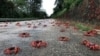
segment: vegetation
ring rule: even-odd
[[[79,21],[80,22],[93,24],[98,25],[100,25],[100,1],[98,0],[56,0],[56,4],[55,2],[56,6],[54,9],[54,13],[50,16],[53,17],[66,19],[70,20],[68,19],[75,21]]]
[[[100,21],[100,4],[98,7],[97,2],[96,4],[94,0],[88,0],[89,2],[88,3],[90,4],[87,4],[91,7],[88,7],[88,11],[86,15],[85,16],[86,18],[93,19],[99,19]]]
[[[91,27],[83,25],[84,24],[79,23],[78,22],[75,26],[79,29],[83,31],[87,31],[91,29]]]
[[[47,17],[47,14],[43,11],[40,10],[41,6],[42,0],[0,0],[0,18],[43,18]]]
[[[54,14],[53,12],[52,17],[57,17],[64,14],[66,12],[67,12],[75,7],[79,5],[79,3],[83,0],[56,0],[56,3],[54,4],[58,5],[54,8]]]

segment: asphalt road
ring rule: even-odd
[[[19,27],[15,25],[17,23],[15,22],[10,23],[10,21],[7,25],[9,26],[5,27],[0,27],[0,52],[0,56],[100,56],[100,49],[99,51],[95,51],[91,50],[83,45],[80,44],[80,43],[82,39],[86,39],[90,40],[90,41],[95,43],[100,44],[100,35],[95,36],[93,37],[89,37],[83,36],[82,31],[73,30],[71,26],[68,28],[63,27],[65,26],[52,26],[52,24],[49,24],[53,21],[55,20],[52,19],[48,19],[44,20],[38,20],[26,21],[22,21],[20,22],[22,26]],[[33,40],[43,40],[47,42],[47,47],[37,48],[32,47],[29,45],[30,41],[32,41]],[[3,52],[4,49],[15,45],[15,46],[19,46],[20,47],[20,51],[15,55],[16,54],[9,55],[5,55]],[[26,38],[22,38],[17,35],[21,32],[29,32],[31,36]],[[63,42],[62,41],[58,41],[58,38],[61,36],[65,36],[70,38],[69,41]],[[27,27],[26,22],[31,23],[33,27],[35,25],[38,27],[36,28],[32,28],[34,27],[29,28]],[[60,32],[60,29],[65,29],[65,32]],[[3,25],[5,25],[5,23],[0,23],[0,26]],[[43,25],[47,25],[47,27],[43,27]],[[39,26],[38,24],[41,22],[41,23]]]

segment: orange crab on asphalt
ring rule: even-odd
[[[58,40],[61,41],[68,41],[70,39],[67,37],[59,37]]]
[[[47,43],[45,41],[39,40],[34,41],[34,40],[30,42],[30,44],[31,46],[36,48],[45,47],[47,46]]]
[[[8,47],[10,48],[5,48],[4,50],[4,54],[8,54],[6,55],[11,54],[17,54],[19,52],[20,48],[18,47]]]
[[[23,37],[29,37],[31,35],[27,32],[23,32],[18,34],[20,35],[18,36]]]

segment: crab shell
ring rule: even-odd
[[[100,46],[96,44],[92,45],[89,47],[91,50],[99,50],[100,48]]]
[[[94,34],[89,32],[84,32],[84,35],[87,36],[94,36]]]
[[[68,41],[70,39],[66,37],[59,37],[59,40],[62,41]]]
[[[47,45],[48,44],[44,41],[42,41],[41,43],[41,47],[42,46],[46,47]]]
[[[33,47],[37,47],[37,45],[36,41],[31,41],[30,45]]]
[[[65,29],[61,29],[60,32],[65,32]]]
[[[84,32],[84,35],[87,36],[93,36],[97,34],[97,31],[93,30],[91,30]]]
[[[47,27],[47,25],[43,25],[43,27]]]
[[[37,41],[31,41],[30,45],[33,47],[38,48],[42,47],[46,47],[47,45],[48,44],[44,41],[40,40],[35,40]]]
[[[28,25],[28,28],[31,28],[31,25]]]
[[[22,25],[18,22],[17,21],[16,26],[20,26]]]
[[[29,33],[25,32],[21,33],[18,35],[21,37],[29,37],[31,35]]]
[[[86,43],[90,42],[87,40],[83,40],[81,43],[81,44],[86,45]]]
[[[20,49],[19,47],[12,47],[4,49],[4,54],[13,54],[11,53],[16,54],[17,54]]]
[[[33,28],[37,28],[37,26],[33,26]]]

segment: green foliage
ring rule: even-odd
[[[91,29],[91,27],[83,25],[84,24],[79,23],[78,22],[75,26],[79,29],[83,31],[87,31]]]
[[[79,5],[82,0],[56,0],[56,5],[57,5],[54,9],[54,13],[51,15],[57,17],[64,14],[64,13],[69,11],[69,10],[74,8],[74,7]],[[64,11],[65,10],[67,11]]]
[[[42,0],[34,0],[34,1],[31,5],[30,10],[31,8],[30,15],[36,18],[46,18],[47,16],[47,15],[44,11],[40,11],[40,7],[41,7]]]
[[[4,0],[0,0],[0,17],[4,18],[5,17],[13,17],[11,18],[16,17],[18,16],[18,14],[14,8],[15,8],[13,3],[10,1]],[[12,14],[12,15],[11,16],[11,14]]]
[[[25,5],[25,0],[15,0],[17,1],[12,1],[17,4],[17,6]]]
[[[66,12],[67,9],[66,8],[64,9],[63,10],[58,12],[54,15],[51,17],[55,17],[59,16],[65,12]]]
[[[42,0],[0,0],[0,17],[3,18],[30,18],[28,17],[33,18],[43,18],[47,17],[47,15],[44,11],[40,11]]]

